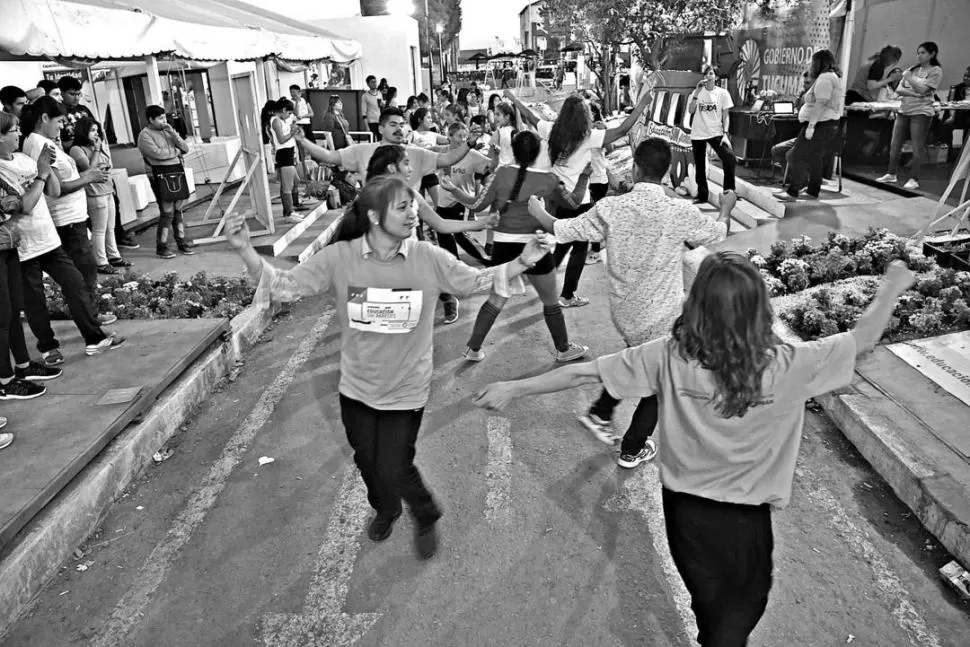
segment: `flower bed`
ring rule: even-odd
[[[850,329],[874,297],[881,277],[890,262],[897,259],[905,261],[918,277],[917,285],[902,296],[895,309],[884,339],[891,341],[936,335],[970,328],[970,272],[940,268],[933,259],[924,256],[920,246],[884,230],[872,230],[863,236],[852,238],[832,232],[824,242],[815,245],[806,236],[788,243],[775,243],[765,257],[754,250],[748,250],[748,256],[759,268],[770,290],[776,311],[781,319],[803,339],[814,339]]]
[[[101,277],[98,298],[104,312],[113,312],[119,319],[158,319],[234,317],[251,303],[255,288],[243,277],[209,277],[203,271],[182,282],[174,271],[158,279],[129,272],[123,274]],[[64,319],[69,318],[69,311],[59,287],[47,279],[45,285],[48,307],[53,318]]]

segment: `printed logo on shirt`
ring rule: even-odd
[[[347,306],[349,324],[352,329],[383,334],[397,334],[410,332],[418,325],[423,303],[423,291],[406,288],[365,288],[349,286]]]
[[[702,112],[713,112],[718,111],[719,107],[717,103],[698,103],[698,109]]]

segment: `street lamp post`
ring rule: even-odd
[[[430,104],[433,109],[434,107],[434,103],[435,93],[433,81],[433,49],[431,37],[431,33],[429,9],[428,0],[424,0],[425,8],[426,35],[429,57],[429,78]]]
[[[439,66],[442,79],[442,83],[445,83],[446,77],[444,61],[442,45],[442,34],[444,31],[444,27],[440,22],[436,26],[436,31],[438,39],[439,51]]]

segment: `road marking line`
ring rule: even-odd
[[[259,631],[264,645],[278,647],[347,647],[361,638],[382,615],[378,613],[347,614],[342,611],[348,594],[350,582],[360,548],[360,537],[370,510],[366,498],[366,489],[355,465],[352,461],[345,468],[340,488],[332,510],[325,537],[318,552],[308,593],[302,614],[264,614],[259,621]]]
[[[508,525],[511,521],[511,441],[509,420],[503,417],[489,416],[487,422],[488,452],[487,450],[486,479],[487,487],[485,505],[485,516],[489,523],[495,525]]]
[[[655,553],[659,556],[662,567],[681,622],[681,628],[691,645],[696,645],[694,638],[697,634],[697,626],[691,606],[691,597],[683,582],[670,553],[666,535],[661,489],[658,468],[654,462],[635,469],[636,473],[625,482],[625,490],[629,508],[639,512],[647,521]]]
[[[898,576],[889,565],[886,559],[868,538],[867,533],[859,528],[852,520],[845,509],[830,491],[819,482],[809,478],[806,470],[800,466],[796,471],[796,476],[805,490],[806,496],[815,506],[829,513],[828,524],[835,534],[843,538],[855,554],[868,564],[876,580],[878,592],[892,604],[892,614],[897,623],[906,633],[911,644],[917,647],[940,647],[938,635],[927,624],[916,608]]]
[[[223,490],[235,467],[241,462],[251,443],[273,413],[300,368],[306,361],[326,331],[334,313],[331,307],[316,320],[313,327],[294,352],[282,370],[261,396],[239,428],[229,440],[222,452],[175,521],[164,539],[157,544],[137,574],[134,585],[122,598],[90,644],[96,647],[105,647],[123,644],[126,636],[141,618],[148,606],[151,597],[167,576],[181,549],[190,539],[195,529],[199,527]]]

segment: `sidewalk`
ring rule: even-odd
[[[152,461],[154,455],[241,359],[271,322],[275,313],[248,308],[230,321],[223,319],[122,320],[110,328],[129,339],[124,347],[106,354],[85,358],[83,344],[71,322],[56,322],[55,328],[66,358],[63,377],[48,383],[49,393],[40,399],[12,404],[4,401],[2,414],[10,418],[8,429],[18,435],[13,445],[0,452],[0,485],[7,494],[0,508],[0,635],[12,623],[79,544],[95,530],[117,497]],[[165,260],[155,256],[155,227],[137,233],[140,249],[120,251],[133,263],[132,272],[158,277],[173,271],[183,280],[203,271],[212,276],[241,276],[246,270],[225,243],[196,246],[194,255]],[[208,205],[207,201],[185,210],[187,223],[199,222]],[[276,204],[277,235],[293,226],[283,222]],[[278,266],[293,266],[284,259],[266,259]],[[28,335],[28,343],[35,357],[34,340]]]
[[[883,346],[857,362],[855,379],[849,388],[817,399],[838,427],[931,533],[965,566],[970,565],[970,437],[967,433],[970,407]],[[923,197],[903,198],[846,179],[846,197],[810,202],[798,202],[796,210],[783,219],[730,237],[709,249],[743,252],[750,248],[767,250],[774,241],[786,241],[803,234],[819,240],[832,230],[855,236],[873,227],[885,227],[900,235],[912,235],[932,217],[936,202]],[[702,256],[696,253],[689,255],[688,275]],[[961,336],[970,349],[970,331]]]

